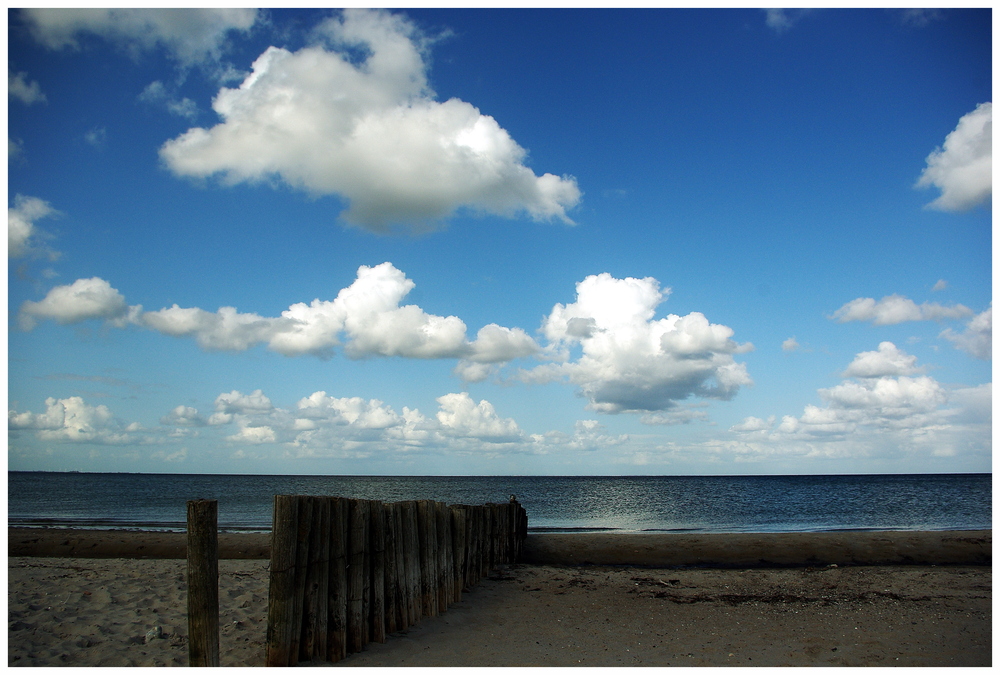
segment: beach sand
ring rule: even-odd
[[[991,568],[988,564],[863,566],[819,564],[785,568],[675,568],[626,564],[567,565],[550,563],[510,565],[482,581],[442,615],[425,620],[337,664],[341,666],[695,666],[811,666],[991,666]],[[131,548],[118,541],[118,557],[8,557],[8,665],[128,666],[187,665],[185,560],[176,558],[136,558],[135,538],[125,537]],[[220,560],[221,665],[260,666],[264,664],[268,576],[266,558]],[[641,552],[647,535],[619,535],[619,546]],[[534,550],[558,550],[548,535],[530,541]],[[113,543],[120,533],[98,533],[91,536]],[[26,534],[9,531],[9,541]],[[67,535],[50,531],[42,538]],[[249,541],[236,552],[253,549]]]

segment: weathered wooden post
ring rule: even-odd
[[[312,528],[312,508],[307,497],[296,496],[298,515],[298,525],[296,541],[295,575],[292,635],[288,665],[293,666],[299,662],[300,650],[303,634],[305,595],[309,554],[309,541]]]
[[[449,567],[448,558],[448,547],[450,543],[450,519],[446,517],[446,505],[441,502],[433,502],[435,527],[437,543],[436,552],[437,573],[435,583],[438,601],[439,612],[444,613],[450,603],[450,595],[447,572]]]
[[[328,609],[329,613],[328,628],[327,661],[335,662],[347,657],[347,607],[348,603],[347,580],[347,539],[347,528],[348,500],[339,498],[330,498],[330,554],[328,598]]]
[[[329,499],[321,497],[315,498],[319,505],[319,522],[317,526],[320,531],[320,552],[318,574],[319,574],[317,632],[317,640],[313,654],[314,658],[321,660],[325,659],[328,652],[329,597],[330,563],[331,505]]]
[[[312,526],[309,533],[303,614],[302,641],[300,647],[300,660],[307,661],[326,657],[326,643],[329,570],[329,501],[319,497],[302,497],[303,501],[311,512]]]
[[[453,562],[453,596],[455,603],[462,600],[462,592],[465,582],[466,538],[466,513],[464,507],[452,505],[451,510]]]
[[[493,509],[491,504],[485,504],[483,525],[484,535],[484,548],[482,576],[487,577],[492,569],[493,565],[494,545],[493,518]]]
[[[276,495],[274,499],[271,545],[270,580],[269,584],[266,659],[266,666],[285,667],[289,666],[293,623],[296,547],[298,528],[298,505],[294,496]]]
[[[189,665],[195,667],[219,667],[219,622],[217,500],[195,500],[187,502],[187,569],[188,591],[187,603],[189,640]]]
[[[348,581],[347,628],[347,653],[361,652],[363,645],[363,627],[364,623],[363,600],[365,574],[364,551],[366,544],[365,502],[361,500],[349,500],[349,535],[348,542],[349,548],[347,573]]]
[[[403,519],[405,524],[406,540],[406,548],[404,560],[407,576],[408,618],[408,624],[413,625],[417,623],[422,616],[423,601],[421,581],[422,577],[421,566],[422,560],[421,556],[419,530],[417,514],[417,503],[412,501],[403,502]]]
[[[396,569],[396,577],[395,581],[396,589],[396,616],[397,630],[405,630],[409,625],[409,619],[407,588],[407,575],[405,565],[406,536],[403,527],[403,505],[398,502],[391,505],[396,537],[395,563]]]
[[[438,615],[437,597],[435,585],[437,578],[436,551],[436,520],[433,502],[426,500],[418,500],[417,505],[417,514],[419,533],[422,612],[422,616],[434,616]]]
[[[386,524],[385,513],[382,502],[376,501],[370,501],[370,536],[371,564],[370,575],[371,593],[370,616],[370,636],[372,642],[384,643],[386,622],[385,609],[385,557],[386,547],[385,536]]]
[[[397,532],[393,504],[386,503],[381,506],[384,512],[385,526],[384,604],[385,608],[385,634],[391,634],[399,630],[397,609],[398,603],[397,568],[396,562],[397,540]]]

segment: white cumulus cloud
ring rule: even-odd
[[[144,325],[165,334],[176,336],[193,336],[204,349],[244,350],[256,344],[266,343],[270,349],[287,356],[306,355],[329,356],[334,348],[342,344],[348,357],[461,358],[480,363],[493,363],[529,355],[538,351],[538,345],[521,329],[510,329],[491,324],[481,329],[473,342],[467,339],[465,322],[454,316],[444,317],[426,313],[418,306],[400,304],[416,285],[389,262],[372,267],[360,266],[355,283],[340,291],[333,301],[315,299],[310,303],[296,303],[278,317],[265,317],[226,306],[213,313],[197,308],[172,307],[142,314],[138,320]]]
[[[946,306],[936,303],[925,302],[920,305],[902,295],[894,294],[876,301],[872,298],[858,298],[847,303],[833,313],[831,317],[841,323],[853,321],[870,321],[875,325],[892,325],[909,321],[956,319],[971,315],[973,311],[961,304]]]
[[[196,408],[189,406],[179,405],[173,409],[165,416],[160,419],[160,424],[187,427],[194,427],[203,426],[208,422],[201,416]]]
[[[753,349],[749,343],[741,345],[732,340],[733,330],[727,326],[710,323],[702,313],[693,312],[685,316],[671,315],[659,320],[653,320],[657,307],[669,293],[669,289],[661,290],[657,280],[651,277],[618,279],[604,273],[588,277],[577,285],[577,301],[567,305],[557,304],[543,322],[541,331],[550,342],[549,351],[564,362],[541,365],[520,375],[523,380],[541,382],[564,378],[577,386],[588,400],[590,409],[608,413],[665,411],[691,396],[729,399],[743,386],[752,383],[744,365],[734,361],[733,355]],[[582,351],[578,358],[572,358],[572,349]]]
[[[351,203],[343,216],[347,222],[379,232],[398,224],[427,228],[461,208],[501,215],[525,212],[535,220],[560,219],[570,223],[566,211],[577,204],[581,195],[574,178],[545,174],[539,177],[525,165],[527,154],[495,120],[468,103],[454,98],[439,103],[427,85],[426,38],[404,17],[386,12],[350,9],[322,24],[316,31],[318,43],[295,52],[271,46],[253,63],[252,72],[238,88],[222,88],[212,103],[222,122],[211,128],[193,128],[163,145],[159,154],[176,175],[203,178],[217,175],[226,184],[275,180],[314,195],[339,195]]]
[[[910,355],[896,347],[892,342],[886,341],[879,344],[878,351],[860,352],[844,372],[845,377],[867,378],[889,376],[912,375],[923,371],[916,366],[916,356]]]
[[[501,420],[491,403],[485,400],[475,403],[468,394],[464,393],[451,393],[436,399],[440,407],[436,417],[445,433],[497,443],[515,441],[521,438],[522,433],[515,421],[509,418]]]
[[[976,358],[989,361],[992,357],[992,305],[988,309],[971,319],[966,325],[966,330],[961,333],[956,333],[949,328],[942,331],[941,336],[952,342],[956,348],[966,352]]]
[[[991,102],[981,104],[973,111],[963,116],[954,130],[947,135],[943,147],[935,149],[927,158],[927,165],[916,185],[919,189],[934,186],[941,190],[941,195],[927,206],[947,211],[961,211],[970,209],[990,199],[992,194],[992,161]]]
[[[123,46],[134,54],[162,46],[184,67],[220,58],[229,31],[248,32],[259,17],[258,10],[231,8],[166,8],[146,9],[124,8],[28,8],[20,11],[34,39],[49,49],[80,48],[79,38],[82,33],[96,35]]]
[[[61,324],[70,324],[92,319],[117,320],[124,321],[137,310],[126,305],[124,297],[105,280],[95,277],[88,279],[80,279],[69,285],[58,286],[50,290],[44,299],[38,302],[26,301],[22,306],[19,313],[19,321],[23,329],[31,330],[40,319],[51,319]]]
[[[45,402],[46,410],[42,413],[34,413],[30,412],[18,413],[12,410],[8,411],[8,425],[10,430],[35,430],[40,439],[50,441],[61,441],[77,443],[94,443],[116,445],[126,443],[133,440],[105,405],[89,406],[81,397],[73,396],[63,399],[48,398]]]
[[[952,455],[962,452],[989,453],[991,430],[991,385],[947,388],[930,376],[917,374],[924,369],[917,366],[915,358],[897,349],[892,343],[882,342],[877,351],[859,353],[845,371],[845,380],[835,386],[817,390],[826,406],[806,405],[801,416],[785,415],[779,421],[773,416],[767,419],[748,417],[729,429],[741,439],[735,448],[747,458],[786,455],[821,457],[894,456],[904,453],[920,453],[926,455]]]
[[[44,252],[48,254],[51,259],[59,255],[38,245],[38,239],[47,236],[34,225],[37,220],[59,214],[46,202],[38,198],[17,194],[14,199],[14,206],[8,208],[8,258],[22,257],[31,254]]]

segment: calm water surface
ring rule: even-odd
[[[227,530],[269,530],[273,494],[330,495],[388,501],[427,499],[462,504],[504,502],[514,493],[528,512],[530,531],[578,531],[771,532],[851,530],[946,530],[991,528],[992,474],[691,477],[483,477],[270,476],[56,473],[8,472],[8,525],[183,530],[187,500],[201,498],[218,499],[220,528]]]

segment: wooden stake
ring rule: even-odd
[[[219,667],[219,620],[217,500],[196,500],[187,502],[187,569],[188,591],[187,603],[189,640],[189,665],[195,667]]]
[[[397,543],[397,529],[394,514],[394,505],[386,503],[382,505],[385,522],[385,573],[384,578],[385,634],[391,634],[399,631],[397,609],[398,604],[397,565],[396,559]]]
[[[463,506],[451,506],[453,565],[453,598],[456,603],[462,600],[462,592],[465,582],[466,536],[466,513]]]
[[[385,513],[382,502],[376,501],[370,501],[370,514],[371,570],[370,577],[371,593],[370,616],[370,634],[372,642],[384,643],[386,622],[385,609],[385,532],[386,528]]]
[[[451,537],[446,537],[445,524],[444,504],[440,502],[432,502],[434,526],[437,540],[435,549],[436,565],[434,585],[437,598],[439,613],[444,613],[448,607],[449,601],[446,578],[447,560],[445,541]]]
[[[395,582],[397,599],[396,613],[397,631],[403,631],[409,626],[409,599],[407,589],[407,574],[405,566],[406,536],[403,527],[403,504],[398,502],[391,505],[395,525],[396,541],[395,560],[396,570],[396,578]]]
[[[423,601],[422,592],[422,573],[421,569],[422,559],[420,549],[420,541],[417,511],[417,503],[413,501],[408,501],[403,503],[403,513],[405,524],[406,550],[404,560],[407,575],[408,619],[408,625],[415,625],[422,616]]]
[[[339,498],[330,498],[330,554],[328,598],[328,610],[329,614],[328,627],[327,661],[336,662],[346,657],[347,653],[347,545],[348,535],[347,528],[348,500]]]
[[[303,605],[303,623],[299,657],[300,661],[307,662],[313,660],[318,648],[319,637],[320,573],[320,560],[323,556],[322,547],[327,538],[322,536],[320,499],[313,497],[302,497],[303,507],[311,512],[311,526],[308,536],[308,554],[306,569]]]
[[[312,528],[312,509],[307,497],[295,496],[298,510],[298,526],[296,542],[295,575],[292,636],[289,665],[296,666],[299,661],[303,633],[306,580],[309,556],[309,541]]]
[[[420,538],[420,560],[422,611],[422,616],[436,616],[438,612],[436,586],[437,577],[436,538],[436,514],[432,502],[425,500],[419,500],[417,504],[418,525]]]
[[[349,548],[347,574],[348,584],[347,625],[347,653],[361,652],[363,646],[363,627],[364,623],[363,604],[363,594],[365,573],[364,560],[364,551],[366,543],[365,503],[361,500],[349,500],[349,531],[348,544]]]
[[[266,665],[273,667],[287,667],[290,662],[289,654],[293,622],[296,548],[298,527],[298,507],[294,496],[275,495],[274,502],[271,542],[270,577],[268,597],[268,614],[266,640]]]

